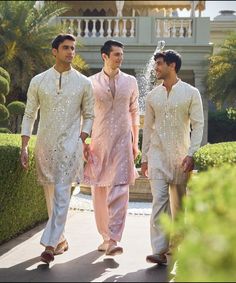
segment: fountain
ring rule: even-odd
[[[159,52],[163,50],[165,46],[165,42],[166,41],[162,40],[158,42],[157,46],[153,54],[150,58],[139,78],[139,83],[138,81],[139,86],[140,96],[139,95],[140,114],[144,116],[145,108],[145,98],[146,96],[158,83],[155,72],[155,62],[153,57],[155,53]]]

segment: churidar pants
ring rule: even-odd
[[[92,193],[94,210],[96,223],[98,231],[102,236],[105,241],[107,241],[110,239],[117,241],[121,241],[123,231],[124,229],[127,212],[129,197],[129,185],[125,184],[126,185],[117,185],[113,187],[92,187]]]

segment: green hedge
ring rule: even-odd
[[[30,168],[28,171],[24,171],[21,167],[19,159],[20,151],[21,139],[20,135],[8,134],[0,134],[0,214],[0,243],[4,242],[33,227],[38,223],[47,219],[47,213],[45,200],[43,190],[38,184],[36,180],[35,162],[33,156],[33,148],[35,144],[35,139],[33,136],[30,140],[29,151],[30,149]]]
[[[225,163],[232,164],[236,164],[236,142],[226,142],[224,143],[212,144],[208,144],[202,147],[195,153],[194,158],[196,166],[199,171],[203,171],[206,170],[211,167],[218,167],[224,164]]]
[[[236,190],[235,186],[236,166],[225,165],[220,168],[214,168],[206,172],[202,172],[193,178],[190,183],[190,196],[185,199],[186,211],[186,216],[179,217],[176,223],[175,230],[184,232],[184,239],[178,251],[174,256],[174,260],[178,262],[175,282],[235,282],[236,278],[236,254],[235,250],[236,244],[235,228],[236,220]]]

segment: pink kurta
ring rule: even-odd
[[[93,87],[95,102],[95,118],[92,130],[91,143],[90,147],[91,151],[88,162],[85,167],[84,176],[84,183],[94,186],[113,186],[123,184],[133,184],[137,175],[134,163],[132,145],[132,126],[139,125],[138,88],[136,79],[132,76],[119,71],[115,78],[115,94],[113,98],[109,85],[109,77],[102,71],[90,77]]]

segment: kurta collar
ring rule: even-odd
[[[172,90],[179,87],[181,84],[182,81],[179,77],[178,80],[172,87]],[[166,91],[166,87],[164,86],[164,82],[161,84],[162,86]]]
[[[52,68],[54,72],[57,76],[64,75],[62,76],[67,75],[68,75],[73,71],[73,67],[70,68],[70,70],[62,72],[63,73],[59,73],[55,68],[55,64]]]
[[[109,77],[105,72],[103,68],[101,72],[101,73],[104,79],[108,82],[109,82]],[[115,76],[114,79],[117,80],[118,80],[118,79],[120,76],[122,72],[121,73],[120,68],[118,72]]]

